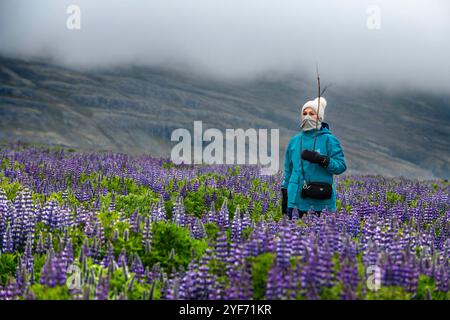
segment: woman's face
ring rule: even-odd
[[[308,107],[303,110],[302,118],[303,118],[307,115],[311,116],[313,120],[317,120],[317,115],[314,109],[310,107]]]

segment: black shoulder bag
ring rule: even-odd
[[[301,156],[300,157],[301,167],[302,171],[303,181],[302,193],[301,194],[302,198],[308,198],[317,199],[321,200],[330,199],[332,195],[332,185],[328,183],[322,182],[316,182],[306,181],[305,178],[303,163]],[[300,141],[300,155],[302,151],[302,140],[303,136],[301,136]],[[327,141],[327,147],[328,145],[328,139]]]

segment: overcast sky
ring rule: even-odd
[[[395,87],[406,86],[423,89],[450,92],[450,2],[445,0],[370,0],[324,1],[272,0],[91,0],[0,0],[0,54],[27,57],[48,57],[60,64],[88,68],[131,64],[184,66],[218,77],[252,78],[267,71],[291,72],[308,75],[314,74],[315,62],[319,63],[321,75],[330,81],[369,84],[377,83]],[[81,10],[81,30],[70,30],[66,28],[67,8],[71,4],[78,4]],[[369,5],[376,5],[380,10],[380,29],[371,29],[366,25],[370,17]]]

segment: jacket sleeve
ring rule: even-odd
[[[284,163],[284,177],[283,182],[281,186],[281,188],[287,188],[289,183],[289,181],[292,171],[292,162],[290,148],[291,142],[289,142],[286,148]]]
[[[342,148],[338,139],[332,135],[329,135],[329,150],[330,148],[329,154],[330,160],[329,165],[325,168],[329,173],[338,175],[344,173],[347,167],[345,161],[344,154]]]

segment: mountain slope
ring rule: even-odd
[[[92,71],[74,70],[45,63],[0,57],[0,141],[21,141],[56,144],[86,149],[107,150],[131,153],[150,153],[154,155],[169,155],[171,147],[175,144],[170,141],[170,133],[177,128],[185,128],[193,132],[193,120],[202,120],[204,128],[279,128],[281,143],[280,156],[283,157],[285,145],[298,129],[299,115],[298,107],[315,96],[315,84],[294,76],[265,75],[254,81],[221,81],[180,70],[143,67],[131,67]],[[326,118],[331,130],[340,140],[346,156],[349,173],[377,173],[389,176],[396,175],[431,178],[435,177],[448,178],[450,153],[450,94],[442,97],[436,95],[411,92],[399,92],[368,88],[364,89],[339,84],[326,91],[328,103]]]

